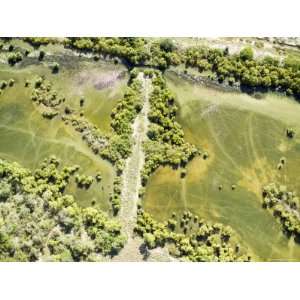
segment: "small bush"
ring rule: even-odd
[[[244,61],[248,60],[252,60],[254,56],[254,54],[252,48],[249,46],[244,48],[240,51],[240,58]]]
[[[290,128],[288,128],[287,127],[286,132],[287,137],[292,139],[295,135],[295,133],[296,133],[294,129]]]
[[[8,63],[13,66],[14,65],[22,60],[22,54],[19,52],[13,52],[15,53],[10,53],[8,57]]]
[[[175,50],[176,48],[176,47],[173,41],[169,39],[165,39],[161,41],[159,45],[161,49],[162,50],[166,52],[171,52]]]
[[[2,90],[6,88],[7,86],[7,82],[5,81],[1,81],[0,84],[0,89]]]
[[[40,61],[43,60],[44,56],[45,58],[45,53],[42,49],[39,53],[39,57],[38,58]]]
[[[55,74],[59,72],[59,64],[58,63],[54,63],[51,67],[53,75],[54,74]]]
[[[8,84],[11,88],[15,83],[15,80],[14,79],[10,79],[8,83]]]

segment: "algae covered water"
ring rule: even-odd
[[[262,209],[261,191],[263,186],[271,182],[277,182],[287,185],[291,190],[300,191],[300,186],[296,179],[300,174],[300,162],[299,139],[290,142],[285,135],[285,129],[290,123],[299,128],[300,122],[295,116],[300,113],[298,105],[295,101],[275,95],[267,95],[265,99],[260,102],[249,96],[243,94],[223,92],[187,83],[173,76],[168,75],[168,86],[176,95],[180,108],[178,119],[184,130],[186,139],[209,153],[209,159],[197,158],[188,164],[186,178],[182,179],[179,170],[173,170],[168,167],[158,169],[149,182],[144,202],[145,210],[153,214],[160,220],[167,220],[173,212],[181,212],[185,210],[189,210],[208,220],[230,225],[249,249],[254,253],[258,260],[269,260],[298,261],[300,257],[300,245],[295,243],[293,239],[289,240],[283,233],[280,225],[269,211]],[[279,171],[276,167],[282,155],[287,159],[286,167]],[[285,112],[281,111],[281,104],[285,104]],[[233,191],[232,185],[237,186]]]

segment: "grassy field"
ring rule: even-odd
[[[188,209],[206,219],[230,225],[236,231],[243,242],[254,254],[257,260],[300,260],[300,247],[293,240],[289,240],[283,235],[280,225],[270,213],[262,208],[261,190],[264,185],[274,181],[285,184],[292,190],[300,191],[300,183],[297,179],[300,175],[300,139],[298,134],[294,140],[288,140],[285,134],[285,129],[291,125],[300,133],[300,104],[290,99],[272,94],[267,95],[263,100],[257,100],[245,94],[224,92],[190,84],[169,73],[167,77],[169,87],[176,95],[180,108],[178,120],[183,127],[188,141],[209,152],[209,159],[196,158],[188,165],[188,176],[184,179],[180,179],[179,171],[175,171],[168,168],[162,168],[157,171],[149,182],[144,203],[145,210],[154,214],[159,220],[164,220],[170,217],[172,211],[179,212]],[[282,156],[287,157],[287,164],[281,171],[277,170],[277,164]],[[235,190],[231,188],[233,184],[237,186]],[[224,186],[220,192],[219,185]]]
[[[15,87],[6,88],[0,98],[0,157],[13,161],[17,161],[24,166],[34,169],[45,158],[53,154],[59,158],[64,165],[70,165],[77,164],[81,166],[80,172],[89,175],[95,175],[99,170],[102,174],[103,180],[99,183],[94,182],[89,190],[78,189],[73,181],[67,191],[75,195],[81,205],[89,206],[94,199],[97,206],[107,210],[110,206],[108,199],[112,188],[112,183],[114,176],[114,170],[111,165],[94,154],[81,139],[80,135],[70,126],[66,126],[59,117],[49,120],[43,118],[30,98],[30,88],[23,87],[26,80],[38,75],[44,75],[53,82],[53,87],[66,97],[66,105],[78,109],[80,97],[84,96],[86,100],[83,109],[86,118],[96,125],[105,133],[110,133],[110,113],[116,102],[122,96],[127,80],[126,76],[119,80],[112,81],[107,84],[107,75],[124,72],[124,68],[103,62],[94,62],[90,59],[75,57],[71,59],[51,56],[41,62],[33,58],[23,62],[18,67],[10,67],[4,64],[0,65],[0,80],[15,79]],[[47,66],[52,61],[60,61],[60,72],[55,76]]]

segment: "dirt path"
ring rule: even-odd
[[[147,133],[149,121],[147,116],[150,109],[149,98],[151,91],[151,79],[145,78],[142,72],[138,74],[138,78],[142,83],[142,87],[143,107],[141,111],[137,116],[133,124],[133,132],[132,139],[133,141],[132,152],[126,163],[122,177],[121,208],[119,214],[119,219],[122,225],[123,231],[126,235],[128,240],[125,246],[121,251],[119,255],[115,256],[111,261],[118,261],[122,262],[127,261],[169,261],[173,260],[169,255],[167,249],[159,248],[150,251],[147,255],[143,254],[143,240],[139,237],[134,237],[133,232],[136,223],[137,211],[137,206],[139,199],[138,195],[141,184],[141,176],[140,174],[145,161],[145,156],[143,150],[143,143],[147,138]]]
[[[123,230],[126,235],[128,240],[127,243],[118,256],[112,259],[116,261],[139,261],[143,260],[143,256],[140,252],[139,248],[142,243],[142,239],[138,238],[133,238],[133,230],[136,223],[137,207],[138,199],[139,201],[138,193],[141,186],[141,178],[140,173],[143,167],[145,160],[143,149],[143,141],[147,138],[148,120],[147,116],[150,108],[149,101],[149,97],[151,86],[151,80],[144,77],[142,72],[137,76],[142,83],[143,96],[143,107],[141,111],[137,116],[133,124],[133,132],[132,139],[133,141],[132,152],[130,156],[126,161],[126,162],[122,177],[121,208],[119,214],[119,218],[121,222]]]
[[[149,120],[147,116],[149,111],[149,95],[151,87],[151,80],[144,77],[142,72],[137,76],[142,83],[143,88],[143,107],[141,111],[137,116],[133,124],[133,133],[132,137],[133,143],[131,156],[126,160],[126,164],[122,176],[122,189],[121,196],[122,202],[120,212],[120,219],[123,225],[123,228],[129,239],[132,234],[136,222],[137,204],[139,198],[138,193],[141,186],[141,178],[140,173],[143,167],[145,160],[143,149],[143,142],[146,140]]]

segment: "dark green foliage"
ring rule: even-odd
[[[54,63],[51,65],[52,73],[55,74],[59,72],[59,64],[58,63]]]
[[[40,37],[26,37],[22,39],[27,42],[33,46],[37,48],[41,46],[42,45],[48,45],[50,43],[56,43],[57,41],[58,40],[54,38]]]
[[[113,130],[113,134],[110,138],[106,148],[101,151],[101,155],[116,165],[118,175],[122,173],[124,165],[124,160],[130,155],[131,151],[131,146],[132,124],[135,118],[140,111],[142,103],[141,96],[141,84],[140,80],[136,78],[137,73],[134,69],[131,73],[130,83],[127,88],[123,98],[119,100],[116,106],[112,111],[111,116],[111,126]]]
[[[125,37],[119,38],[114,37],[110,38],[70,38],[65,42],[66,46],[83,51],[91,51],[96,53],[100,53],[105,56],[109,55],[113,57],[118,57],[122,59],[127,63],[133,66],[142,64],[148,59],[148,55],[145,47],[146,41],[142,38],[137,38]]]
[[[68,167],[60,167],[60,163],[54,156],[43,162],[40,167],[33,172],[22,168],[17,164],[0,160],[0,189],[1,193],[0,212],[0,261],[94,261],[101,260],[101,255],[116,255],[125,243],[125,237],[120,233],[121,228],[118,222],[109,219],[105,213],[93,208],[80,208],[72,196],[62,194],[71,176],[78,170],[78,166]]]
[[[257,90],[259,91],[274,90],[281,92],[285,92],[296,97],[300,96],[300,71],[289,63],[280,64],[278,60],[266,55],[263,59],[253,59],[253,51],[248,48],[243,49],[239,55],[225,55],[220,49],[198,48],[190,48],[185,51],[185,56],[184,60],[187,66],[196,67],[201,71],[210,71],[217,75],[218,82],[228,81],[228,84],[238,83],[250,91]]]
[[[187,173],[187,170],[184,168],[182,169],[180,174],[181,178],[185,178]]]
[[[198,216],[193,216],[190,212],[184,213],[180,223],[185,224],[182,229],[177,229],[177,222],[175,219],[176,215],[165,223],[160,223],[156,221],[147,213],[140,209],[138,212],[137,224],[134,231],[143,238],[147,247],[150,249],[160,246],[161,247],[168,246],[170,254],[181,259],[189,261],[248,261],[251,259],[249,255],[236,251],[236,246],[232,240],[233,233],[230,227],[219,224],[211,224],[202,220],[199,227],[195,225],[195,219],[197,224]]]
[[[64,116],[62,116],[62,120],[68,125],[70,121],[70,125],[73,126],[76,131],[79,132],[82,138],[87,144],[95,154],[100,154],[104,158],[110,160],[110,156],[106,154],[104,150],[108,147],[108,142],[109,138],[100,131],[99,128],[90,122],[84,117],[81,115],[78,116],[78,113],[72,112],[70,115],[71,110],[68,110]]]
[[[0,95],[2,94],[7,87],[13,87],[15,83],[15,80],[14,79],[10,79],[7,81],[4,80],[0,81]]]
[[[132,130],[131,125],[137,114],[140,110],[141,104],[141,97],[140,93],[141,85],[140,81],[137,79],[133,79],[130,85],[127,89],[123,98],[112,111],[111,116],[112,114],[112,119],[111,126],[116,134],[121,135],[131,136]]]
[[[176,48],[176,47],[174,43],[171,39],[163,39],[159,44],[159,45],[161,49],[162,50],[166,52],[171,52],[177,49]]]
[[[22,58],[23,58],[21,53],[19,52],[13,52],[9,54],[8,57],[8,63],[13,66],[14,65],[22,60]]]
[[[110,201],[112,205],[114,215],[117,215],[121,207],[121,178],[120,176],[116,176],[114,179],[113,186],[113,193],[110,197]]]
[[[31,97],[32,101],[36,102],[38,104],[42,104],[47,107],[50,108],[54,108],[58,107],[61,103],[65,101],[65,98],[59,96],[56,90],[54,90],[51,82],[46,80],[44,77],[36,77],[33,81],[33,88]]]
[[[287,56],[284,61],[285,65],[286,66],[290,68],[295,71],[300,71],[300,59],[297,57],[291,56]]]
[[[268,56],[262,59],[254,59],[253,51],[251,47],[246,47],[237,55],[229,55],[229,51],[217,49],[211,49],[203,47],[194,47],[184,50],[176,49],[175,45],[170,39],[166,39],[160,42],[155,41],[148,45],[146,40],[139,38],[70,38],[66,41],[65,45],[72,48],[101,54],[105,56],[118,57],[125,61],[129,66],[146,66],[158,68],[163,71],[172,65],[178,65],[183,63],[187,66],[196,67],[200,72],[207,71],[211,71],[210,77],[215,77],[221,83],[225,82],[231,85],[239,85],[251,92],[257,90],[259,91],[274,90],[298,97],[300,96],[300,65],[299,60],[293,57],[289,57],[282,63],[272,57]]]
[[[8,183],[4,181],[1,181],[0,184],[0,201],[6,201],[10,195],[11,185]]]
[[[15,80],[13,79],[9,79],[8,84],[10,87],[14,86],[15,82]]]
[[[170,40],[166,39],[160,42],[151,43],[150,53],[148,49],[148,45],[145,39],[141,38],[124,37],[122,38],[69,38],[65,44],[68,47],[82,51],[87,51],[102,54],[102,56],[118,57],[131,67],[136,66],[146,66],[157,67],[162,70],[164,70],[171,65],[178,65],[181,61],[181,56],[176,50],[174,43]]]
[[[295,135],[296,133],[294,129],[292,128],[287,128],[286,130],[286,134],[288,138],[292,139]]]
[[[58,111],[51,110],[47,111],[49,110],[46,110],[42,112],[42,116],[47,119],[52,119],[58,115]]]
[[[145,186],[151,173],[155,171],[160,165],[170,165],[176,169],[180,166],[184,167],[193,157],[199,154],[199,152],[196,147],[184,141],[184,134],[182,128],[175,120],[177,109],[174,97],[168,89],[167,89],[165,81],[159,71],[152,71],[152,82],[153,90],[149,99],[150,105],[150,111],[148,115],[150,123],[148,133],[149,141],[145,142],[144,146],[145,158],[145,164],[142,173],[142,184]]]
[[[263,188],[263,207],[270,209],[273,213],[275,217],[279,219],[282,225],[283,229],[288,235],[300,236],[300,224],[299,198],[297,197],[295,192],[289,192],[285,186],[279,186],[273,183]]]
[[[181,58],[180,54],[176,51],[174,50],[176,49],[171,40],[165,40],[160,43],[156,43],[158,42],[152,44],[150,50],[150,58],[148,62],[147,61],[147,65],[154,67],[156,67],[163,71],[169,67],[171,65],[179,65],[181,62]]]
[[[252,60],[254,56],[253,50],[250,46],[246,47],[241,50],[239,55],[240,57],[243,61]]]
[[[2,80],[0,83],[0,89],[3,90],[7,87],[8,84],[7,81]]]
[[[83,106],[85,102],[85,98],[83,97],[81,97],[80,100],[80,107],[84,107]]]
[[[39,57],[38,58],[40,61],[43,60],[43,59],[45,55],[45,53],[42,49],[39,53]]]
[[[99,182],[103,179],[102,178],[101,172],[98,172],[95,177],[96,181]]]
[[[141,110],[141,85],[140,80],[136,78],[137,73],[134,69],[131,73],[130,83],[125,93],[123,98],[119,100],[116,106],[112,111],[111,116],[112,117],[111,124],[113,131],[110,136],[106,136],[101,133],[99,129],[83,117],[79,117],[75,114],[64,116],[62,120],[69,120],[76,130],[81,133],[82,137],[95,154],[99,154],[103,158],[108,160],[116,166],[117,176],[114,181],[114,186],[113,193],[110,198],[114,214],[117,214],[120,208],[121,198],[121,179],[120,177],[123,171],[125,160],[131,154],[132,140],[132,124],[139,111]]]
[[[76,182],[78,187],[88,189],[90,187],[94,180],[95,179],[91,176],[83,175],[85,174],[79,175],[77,174],[75,177],[75,182]]]

